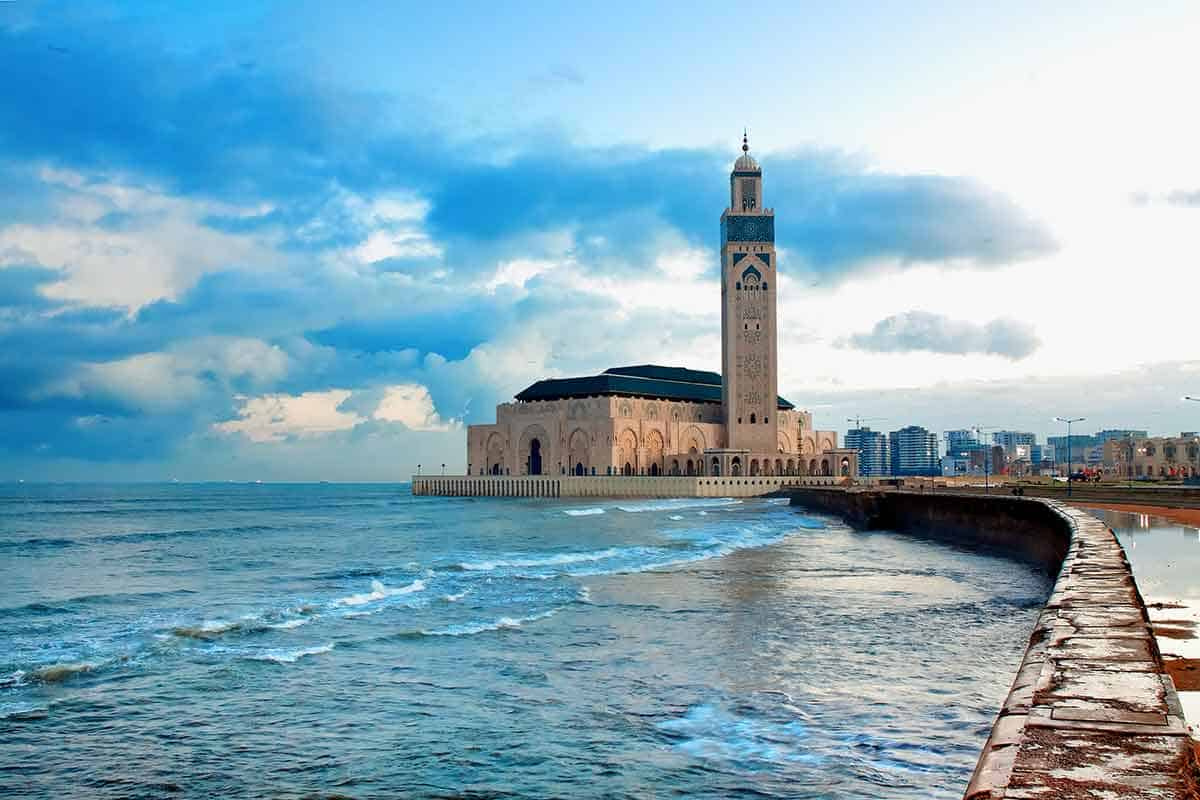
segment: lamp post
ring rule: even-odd
[[[1067,494],[1069,498],[1072,494],[1072,458],[1071,435],[1071,423],[1085,421],[1086,418],[1072,418],[1056,417],[1055,421],[1066,423],[1067,427],[1068,476],[1068,485]]]
[[[441,466],[441,473],[444,477],[445,473],[445,466],[447,466],[443,463]]]
[[[990,487],[989,478],[990,464],[993,453],[993,445],[988,445],[983,441],[985,433],[993,431],[998,429],[990,426],[986,427],[976,425],[975,429],[978,441],[977,445],[983,448],[983,463],[985,475],[985,493],[990,494]]]

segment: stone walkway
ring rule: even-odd
[[[1200,797],[1188,776],[1190,747],[1182,711],[1171,679],[1163,673],[1162,662],[1124,552],[1106,525],[1085,512],[1054,501],[1044,501],[1068,520],[1073,528],[1071,545],[1052,594],[1039,619],[1024,660],[965,795],[968,800],[995,800],[999,798],[1162,798],[1184,800]]]

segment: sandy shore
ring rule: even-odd
[[[1175,508],[1163,506],[1132,504],[1089,502],[1076,502],[1071,504],[1083,508],[1089,508],[1110,510],[1131,513],[1152,515],[1168,519],[1189,526],[1200,527],[1200,509]]]

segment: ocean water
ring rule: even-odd
[[[406,485],[13,485],[0,486],[0,797],[30,797],[606,797],[957,798],[961,795],[1049,588],[1049,578],[1020,563],[887,532],[862,533],[772,500],[568,501],[412,497]]]

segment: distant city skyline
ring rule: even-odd
[[[1192,3],[978,7],[845,5],[832,10],[769,2],[741,11],[713,3],[668,4],[647,20],[644,6],[569,7],[216,2],[199,5],[0,3],[0,61],[9,91],[0,107],[0,480],[405,480],[417,467],[463,471],[466,428],[533,381],[644,362],[720,370],[717,216],[744,127],[765,173],[764,195],[778,211],[779,393],[820,419],[879,418],[876,429],[985,427],[1061,435],[1055,416],[1086,417],[1089,432],[1135,425],[1164,436],[1200,428],[1200,367],[1186,299],[1199,296],[1200,110],[1184,102],[1200,69],[1200,10]],[[712,48],[743,17],[756,30],[753,54],[730,62]]]

